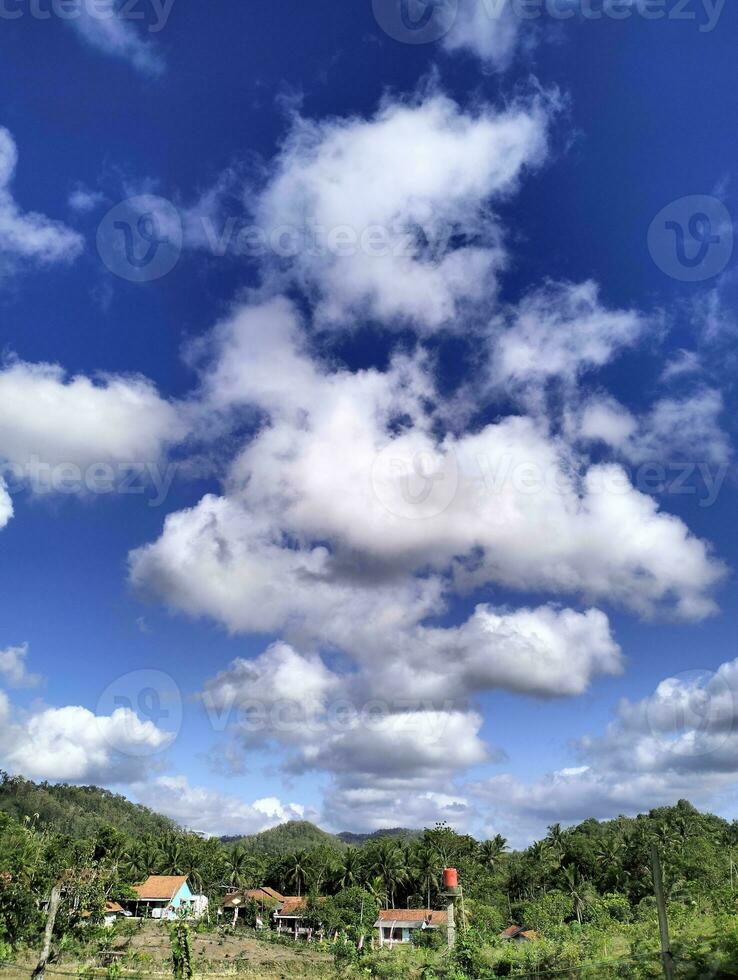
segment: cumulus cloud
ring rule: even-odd
[[[70,262],[77,258],[83,247],[83,241],[80,235],[63,224],[38,213],[22,211],[12,194],[11,187],[18,160],[18,153],[15,141],[7,129],[0,127],[0,272],[13,267],[16,262],[26,260],[46,264],[58,262]]]
[[[153,755],[169,746],[174,736],[161,730],[150,721],[143,721],[129,708],[118,708],[108,716],[96,716],[92,711],[80,706],[44,708],[5,726],[0,736],[0,755],[5,769],[31,779],[68,781],[78,783],[119,784],[138,780],[151,769]]]
[[[320,321],[345,327],[350,314],[363,313],[387,322],[411,321],[421,330],[432,330],[449,323],[464,305],[494,296],[496,277],[506,262],[501,230],[490,209],[491,202],[512,192],[525,168],[539,164],[545,156],[548,106],[538,97],[500,111],[485,105],[475,112],[463,112],[453,101],[437,93],[411,103],[385,102],[374,117],[313,122],[298,117],[273,167],[273,173],[258,202],[255,215],[258,226],[270,242],[289,242],[281,247],[295,276],[317,299],[315,314]]]
[[[17,688],[34,687],[41,683],[41,676],[28,671],[26,659],[28,652],[28,643],[15,647],[9,647],[0,651],[0,677],[8,686]]]
[[[338,832],[346,830],[369,832],[398,826],[419,827],[431,827],[438,822],[445,822],[459,831],[469,830],[477,815],[474,803],[463,793],[454,791],[452,787],[443,787],[448,791],[442,792],[409,784],[405,779],[392,782],[374,780],[371,785],[353,787],[334,787],[327,793],[324,805],[322,824]]]
[[[646,326],[643,316],[635,310],[609,310],[600,303],[598,285],[590,280],[579,284],[553,283],[530,294],[493,324],[492,333],[491,376],[493,384],[502,391],[523,393],[538,389],[551,379],[559,379],[572,385],[584,372],[604,367],[620,351],[635,344]]]
[[[576,696],[585,692],[596,676],[620,673],[623,667],[621,652],[611,633],[608,617],[596,608],[581,612],[549,606],[508,610],[479,604],[470,618],[460,626],[444,628],[419,626],[401,639],[402,658],[375,659],[370,682],[377,694],[384,690],[413,691],[416,696],[433,699],[452,698],[463,699],[485,690],[500,689],[540,697]]]
[[[700,618],[715,610],[709,594],[723,570],[680,520],[661,512],[653,499],[635,490],[620,466],[603,464],[588,467],[565,440],[550,433],[542,420],[510,415],[475,432],[438,436],[436,415],[428,407],[429,380],[418,360],[395,359],[387,371],[350,372],[320,368],[295,346],[296,316],[286,317],[284,304],[268,304],[258,310],[239,311],[216,332],[222,356],[216,358],[209,383],[223,392],[222,397],[261,409],[267,418],[233,465],[227,497],[205,497],[197,507],[169,516],[160,540],[132,554],[132,580],[180,608],[225,622],[231,629],[264,631],[282,627],[293,611],[299,618],[321,594],[329,604],[343,592],[364,596],[367,580],[380,589],[401,581],[390,615],[410,596],[416,617],[430,591],[441,592],[438,576],[452,575],[454,590],[502,584],[511,588],[614,600],[647,615],[665,606],[685,618]],[[254,356],[239,364],[238,352],[248,350],[252,337]],[[436,574],[411,578],[411,573],[431,569]]]
[[[145,805],[168,816],[179,824],[192,831],[214,836],[231,835],[246,835],[260,832],[289,820],[311,819],[315,816],[305,806],[295,803],[283,803],[279,799],[271,797],[256,800],[252,803],[247,803],[240,798],[214,789],[191,785],[186,776],[161,776],[148,783],[133,786],[136,798]]]
[[[95,382],[82,374],[69,379],[58,365],[38,363],[33,364],[15,360],[8,363],[0,371],[0,458],[18,469],[20,474],[28,474],[30,465],[36,461],[53,467],[68,464],[83,468],[99,463],[140,464],[157,462],[167,446],[183,437],[185,427],[175,408],[159,396],[153,383],[138,377],[106,376]]]
[[[647,413],[636,417],[624,406],[611,397],[601,396],[591,398],[580,408],[575,424],[579,437],[593,443],[604,443],[635,464],[648,461],[686,458],[699,462],[717,465],[727,464],[732,455],[731,441],[720,425],[724,404],[722,394],[715,389],[703,388],[690,395],[680,398],[669,397],[658,400]]]

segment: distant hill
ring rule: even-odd
[[[301,850],[309,850],[322,845],[326,845],[342,850],[346,845],[342,839],[323,830],[308,821],[291,821],[254,835],[221,837],[222,842],[229,844],[239,844],[256,853],[278,856]]]
[[[122,796],[94,786],[74,786],[63,784],[36,783],[19,777],[11,777],[0,770],[0,810],[20,821],[27,817],[32,820],[37,814],[36,825],[41,828],[78,837],[93,835],[102,825],[110,825],[130,836],[166,833],[176,828],[176,824],[167,818],[129,800]]]
[[[362,833],[342,832],[336,835],[341,841],[348,845],[355,846],[361,846],[369,841],[384,838],[393,838],[405,840],[414,840],[421,836],[422,831],[399,827],[378,830],[371,833]]]

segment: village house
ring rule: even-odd
[[[418,930],[448,928],[448,915],[446,911],[439,911],[424,909],[387,909],[379,911],[379,917],[373,926],[379,931],[379,943],[381,948],[386,945],[403,944],[411,942],[412,933]]]
[[[256,920],[256,928],[263,928],[269,912],[285,901],[285,896],[270,887],[260,887],[260,888],[236,891],[232,892],[225,896],[218,911],[219,915],[229,912],[233,912],[233,926],[238,920],[240,912],[249,902],[254,901],[258,903],[261,913]]]
[[[126,911],[118,902],[110,901],[105,902],[104,917],[104,924],[107,926],[112,926],[119,919],[131,916],[131,912]]]
[[[282,904],[278,906],[273,915],[275,925],[277,932],[292,934],[295,939],[302,937],[311,940],[315,929],[304,920],[307,907],[305,898],[293,897],[284,897]]]
[[[500,933],[500,938],[517,943],[521,943],[533,941],[538,938],[538,934],[532,930],[528,930],[523,927],[516,925],[512,925]]]
[[[188,915],[194,918],[199,918],[207,911],[208,900],[206,896],[193,894],[186,875],[163,876],[151,875],[143,882],[132,887],[138,897],[132,902],[134,915],[138,916],[172,920],[182,915]]]

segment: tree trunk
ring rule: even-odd
[[[51,948],[53,932],[58,911],[61,900],[61,883],[58,883],[53,886],[50,897],[47,915],[42,952],[36,967],[33,972],[32,977],[41,980],[45,977],[45,969],[51,954]]]

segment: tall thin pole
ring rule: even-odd
[[[652,844],[651,849],[654,889],[658,911],[661,947],[661,955],[664,973],[666,980],[675,980],[674,963],[671,950],[667,914],[662,879],[660,858],[656,845]]]

